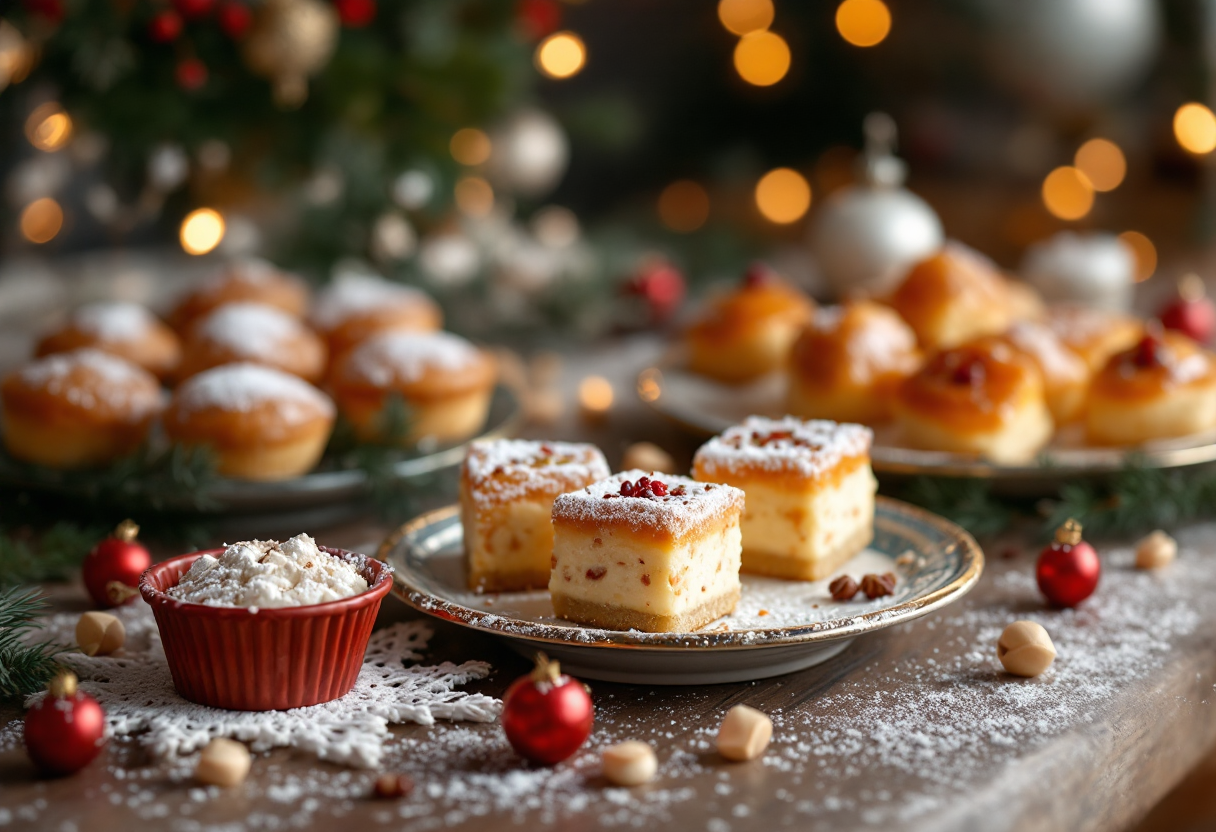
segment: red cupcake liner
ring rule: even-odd
[[[177,693],[197,704],[232,710],[257,711],[290,709],[323,703],[342,697],[353,688],[361,668],[367,645],[382,600],[392,586],[392,568],[377,560],[341,550],[321,547],[325,551],[353,563],[370,587],[360,595],[321,604],[275,608],[218,607],[179,601],[165,594],[201,555],[221,556],[223,549],[213,549],[179,556],[149,568],[140,579],[139,591],[153,610]]]

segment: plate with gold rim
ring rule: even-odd
[[[738,682],[786,674],[824,662],[846,649],[855,638],[921,617],[956,601],[974,586],[983,570],[983,553],[972,537],[961,528],[935,514],[899,501],[879,497],[876,505],[874,542],[834,574],[896,573],[897,581],[893,595],[873,600],[835,602],[828,591],[829,579],[803,583],[743,574],[741,599],[735,612],[693,633],[649,633],[588,628],[556,617],[547,590],[481,594],[467,589],[459,508],[451,505],[423,515],[399,528],[383,542],[377,555],[397,570],[392,592],[409,606],[435,618],[502,638],[511,648],[528,656],[542,649],[577,676],[613,682],[675,685]]]

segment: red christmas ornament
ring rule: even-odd
[[[683,274],[667,260],[660,258],[654,258],[643,263],[627,286],[627,291],[644,299],[653,322],[662,322],[670,318],[679,307],[684,297],[686,286]]]
[[[62,0],[25,0],[24,4],[27,11],[34,15],[41,17],[52,23],[57,24],[63,19],[65,12]]]
[[[1159,315],[1160,321],[1166,328],[1180,332],[1201,344],[1208,344],[1216,333],[1216,305],[1211,298],[1207,297],[1203,280],[1196,274],[1191,273],[1183,277],[1178,283],[1178,296],[1163,308]]]
[[[82,575],[86,587],[96,604],[103,608],[119,606],[129,603],[139,594],[137,588],[141,575],[151,566],[151,556],[147,549],[137,541],[139,526],[130,520],[125,520],[117,528],[114,534],[97,544],[85,559],[82,568]]]
[[[244,37],[252,24],[253,16],[251,11],[245,3],[239,2],[225,2],[220,7],[217,13],[218,21],[221,28],[230,38],[238,40]]]
[[[178,63],[175,72],[176,81],[181,88],[193,92],[204,86],[208,78],[208,71],[206,65],[196,58],[187,58]]]
[[[533,40],[539,40],[556,31],[560,27],[562,12],[560,4],[554,0],[519,0],[516,6],[516,18],[526,37]]]
[[[105,713],[97,701],[87,694],[78,690],[76,676],[64,670],[49,684],[47,696],[30,708],[25,717],[24,739],[28,755],[41,772],[53,776],[60,776],[74,773],[90,763],[99,753],[105,743]]]
[[[1073,607],[1090,596],[1096,588],[1100,578],[1101,566],[1099,556],[1090,544],[1081,539],[1082,527],[1077,521],[1070,519],[1057,530],[1055,540],[1041,552],[1036,567],[1036,578],[1040,590],[1051,604],[1061,607]]]
[[[183,27],[182,17],[172,10],[165,10],[155,15],[150,21],[148,31],[152,40],[159,43],[166,43],[176,40],[181,34]]]
[[[215,5],[215,0],[174,0],[174,6],[182,17],[188,20],[198,19],[209,15],[212,11]]]
[[[593,706],[587,689],[578,681],[561,674],[559,664],[538,653],[533,673],[517,680],[506,693],[500,722],[511,745],[519,755],[531,761],[545,765],[553,765],[570,757],[585,743],[591,733],[594,717]]]
[[[335,6],[342,25],[351,28],[359,28],[367,26],[374,20],[377,10],[375,0],[335,0]]]

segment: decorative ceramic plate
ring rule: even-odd
[[[789,673],[826,661],[844,650],[855,637],[923,616],[960,598],[977,582],[983,567],[983,554],[971,536],[954,524],[921,509],[894,500],[878,498],[873,544],[838,571],[851,574],[894,572],[898,577],[894,595],[871,601],[834,602],[828,593],[828,581],[798,582],[743,575],[742,598],[735,612],[694,633],[653,633],[586,628],[555,617],[547,590],[513,593],[479,594],[466,589],[461,522],[455,505],[428,513],[401,527],[382,544],[378,556],[397,569],[393,593],[414,608],[438,618],[503,638],[512,648],[526,655],[543,649],[576,676],[616,682],[656,684],[708,684],[744,681]]]
[[[872,450],[872,464],[876,471],[900,475],[924,475],[983,478],[1024,485],[1029,490],[1054,489],[1062,478],[1108,474],[1121,470],[1133,459],[1138,465],[1159,468],[1181,467],[1216,461],[1216,431],[1126,448],[1085,447],[1078,428],[1060,430],[1052,442],[1033,462],[1019,465],[1000,464],[959,454],[902,447],[893,429],[878,428]],[[636,392],[645,403],[691,432],[707,436],[714,435],[750,415],[785,416],[785,380],[780,374],[772,374],[747,385],[728,386],[688,371],[674,362],[665,361],[640,372]]]
[[[301,477],[275,482],[257,482],[211,477],[198,492],[191,492],[176,480],[169,489],[155,482],[140,482],[138,476],[127,477],[121,485],[128,490],[121,496],[161,509],[207,512],[280,512],[348,502],[366,494],[372,485],[368,471],[362,468],[340,468],[324,458],[317,469]],[[0,450],[0,485],[89,499],[104,499],[117,487],[114,472],[65,472],[17,462]],[[399,481],[415,480],[455,466],[462,462],[469,439],[458,443],[420,445],[387,462],[386,476]],[[521,416],[520,403],[515,392],[500,384],[494,391],[486,421],[478,438],[488,438],[510,435],[518,426]]]

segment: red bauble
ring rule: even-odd
[[[155,15],[149,23],[148,32],[152,40],[159,43],[166,43],[176,40],[181,34],[183,27],[182,17],[172,10],[166,10]]]
[[[594,719],[593,706],[587,689],[578,681],[561,674],[559,664],[551,661],[542,653],[537,656],[535,669],[530,675],[520,678],[507,691],[500,720],[509,742],[519,755],[531,761],[545,765],[554,765],[570,757],[584,744],[590,735]]]
[[[1036,578],[1040,590],[1051,604],[1061,607],[1073,607],[1090,596],[1096,588],[1100,578],[1101,566],[1099,556],[1091,545],[1081,539],[1081,525],[1071,519],[1057,530],[1055,541],[1042,551],[1036,564]]]
[[[85,559],[82,568],[82,576],[86,587],[96,604],[103,608],[114,607],[129,603],[138,595],[137,587],[141,576],[151,565],[151,556],[147,549],[136,540],[140,528],[129,519],[120,524],[113,535],[98,543]]]
[[[559,28],[562,14],[561,5],[555,0],[519,0],[516,6],[516,17],[525,35],[532,40],[538,40],[551,34]]]
[[[25,717],[24,740],[28,755],[41,772],[48,775],[59,776],[74,773],[90,763],[99,753],[105,743],[105,713],[97,701],[90,696],[78,690],[76,676],[64,671],[51,682],[47,696],[30,708]]]
[[[1195,274],[1188,274],[1178,282],[1178,297],[1165,306],[1159,314],[1160,321],[1166,328],[1180,332],[1201,344],[1208,344],[1216,333],[1216,304],[1207,296],[1202,278]]]
[[[663,258],[654,258],[648,260],[641,265],[627,286],[629,292],[644,298],[653,321],[662,322],[670,318],[679,307],[685,295],[686,286],[683,274],[673,265]]]
[[[215,0],[173,0],[174,5],[180,15],[186,19],[196,19],[204,17],[211,13],[215,5]]]
[[[229,1],[222,4],[217,13],[218,20],[221,28],[230,38],[237,39],[243,38],[252,24],[253,17],[250,9],[245,3]]]
[[[367,26],[374,20],[377,10],[375,0],[335,0],[335,5],[342,25],[351,28],[359,28]]]
[[[208,71],[206,65],[196,58],[188,58],[178,63],[175,72],[176,81],[180,87],[188,91],[195,91],[204,86],[208,78]]]

